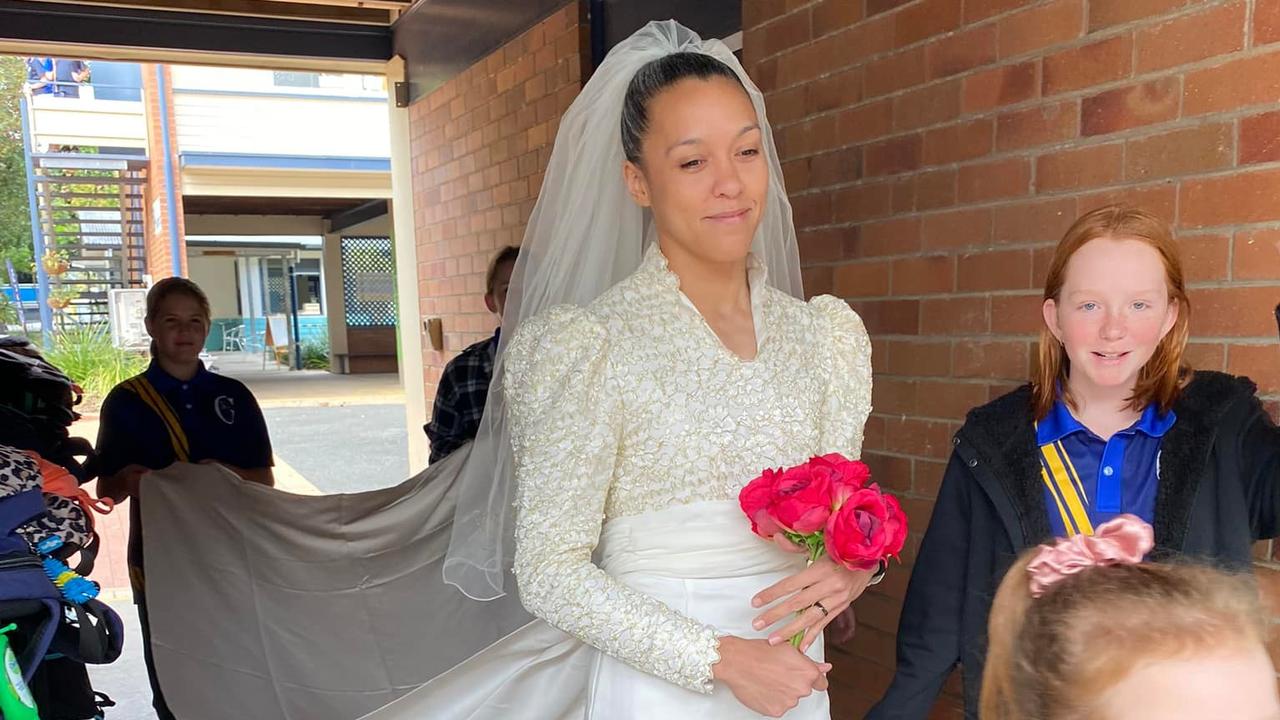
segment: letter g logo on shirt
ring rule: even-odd
[[[229,425],[234,424],[235,414],[234,402],[231,397],[223,395],[215,398],[215,411],[220,420]]]

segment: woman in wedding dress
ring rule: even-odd
[[[506,409],[483,430],[469,462],[486,457],[501,469],[506,437],[513,452],[516,507],[514,569],[522,602],[538,619],[369,718],[561,719],[694,718],[705,720],[770,717],[829,719],[821,630],[863,591],[873,574],[846,570],[824,558],[806,569],[804,557],[753,535],[736,499],[742,486],[766,468],[792,465],[831,451],[858,458],[871,397],[870,344],[862,322],[845,303],[827,295],[803,302],[792,219],[761,95],[722,43],[703,40],[674,22],[652,23],[612,51],[565,116],[517,266],[505,326],[514,329],[495,380],[506,393],[489,407]],[[445,575],[476,598],[502,591],[502,541],[485,541],[500,532],[508,490],[501,479],[473,494],[490,520],[461,508],[454,538],[459,562]],[[804,630],[801,650],[785,641]]]

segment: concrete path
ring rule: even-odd
[[[215,356],[214,365],[217,372],[239,379],[249,387],[262,407],[322,407],[357,404],[383,404],[404,405],[404,394],[397,374],[337,375],[321,370],[291,371],[277,365],[270,365],[264,369],[256,355],[233,354]]]
[[[278,465],[286,465],[317,492],[325,494],[358,492],[398,484],[408,476],[407,445],[403,405],[347,405],[339,407],[269,407],[264,409]]]

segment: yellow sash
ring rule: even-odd
[[[1043,483],[1053,498],[1068,536],[1073,536],[1079,534],[1092,535],[1094,530],[1086,508],[1087,494],[1067,452],[1059,441],[1042,445],[1039,447]]]
[[[177,462],[189,462],[189,445],[188,440],[175,412],[166,400],[157,391],[144,375],[139,375],[123,382],[124,387],[132,391],[140,397],[156,414],[161,419],[167,430]]]

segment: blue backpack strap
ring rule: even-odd
[[[16,528],[43,514],[45,510],[43,494],[39,487],[16,493],[0,499],[0,601],[52,599],[56,600],[60,597],[57,589],[45,574],[42,562],[29,546],[26,539],[17,533]]]
[[[30,630],[31,637],[19,659],[24,679],[29,681],[46,654],[61,622],[62,606],[58,590],[45,574],[40,560],[32,551],[26,540],[15,529],[46,513],[42,489],[38,486],[0,498],[0,602],[12,614],[8,619],[44,617]]]
[[[97,599],[90,599],[82,604],[76,605],[67,604],[67,608],[75,612],[78,631],[74,637],[74,647],[63,647],[66,643],[60,638],[56,640],[54,649],[71,658],[86,664],[108,664],[115,661],[122,651],[124,632],[122,621],[118,614],[111,608]]]
[[[46,510],[42,487],[36,487],[18,492],[0,499],[0,553],[17,552],[29,552],[30,549],[25,540],[15,532],[17,528],[44,514]]]
[[[45,618],[33,629],[30,641],[18,659],[24,681],[29,683],[38,667],[48,653],[61,623],[62,615],[62,604],[59,600],[47,599],[37,601],[44,612]]]

